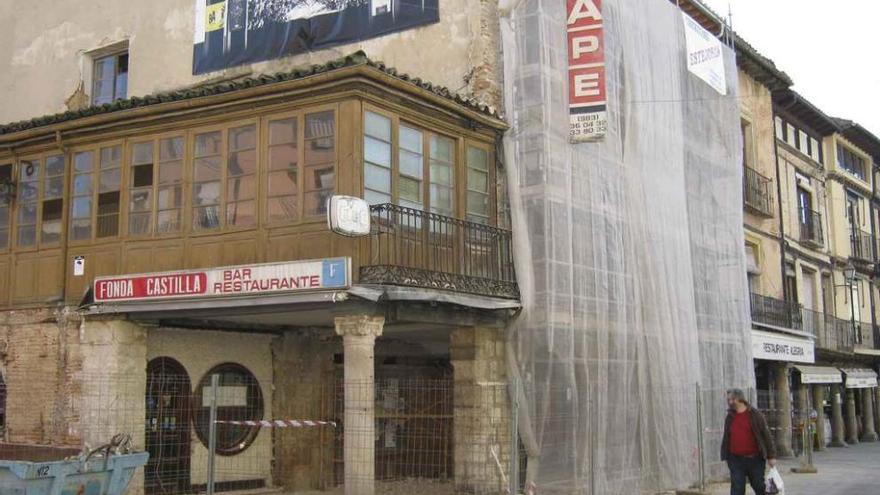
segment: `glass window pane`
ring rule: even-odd
[[[194,177],[196,181],[217,180],[221,178],[221,168],[220,159],[217,157],[212,157],[210,158],[200,158],[195,161],[195,170]]]
[[[400,161],[399,165],[401,174],[417,178],[422,178],[423,174],[423,156],[409,151],[401,150],[400,153]]]
[[[32,225],[28,226],[20,226],[18,230],[18,245],[22,247],[26,247],[35,245],[36,241],[36,227]]]
[[[46,158],[46,176],[60,176],[64,174],[64,155],[53,155]]]
[[[42,220],[44,223],[48,221],[59,220],[62,218],[63,207],[63,203],[62,199],[53,199],[55,200],[44,201],[42,211]]]
[[[388,118],[372,112],[365,112],[365,131],[366,135],[370,136],[389,142],[391,141],[391,120]]]
[[[182,181],[182,162],[178,161],[170,161],[172,162],[161,163],[159,166],[159,184],[170,184]]]
[[[182,137],[175,137],[171,138],[167,138],[160,140],[160,160],[162,161],[179,160],[183,158],[183,150],[184,142]]]
[[[120,194],[117,190],[116,192],[108,192],[99,194],[98,199],[98,207],[97,211],[98,215],[104,215],[116,213],[120,212]]]
[[[180,210],[171,210],[169,211],[160,211],[157,216],[157,233],[177,232],[180,228]]]
[[[369,137],[365,137],[365,160],[375,164],[390,168],[391,164],[391,145],[387,143]]]
[[[138,188],[139,187],[148,187],[153,185],[153,163],[148,163],[150,164],[135,166],[132,170],[132,187]]]
[[[295,143],[297,140],[297,118],[290,118],[288,119],[278,120],[269,122],[269,144],[271,145],[291,143]]]
[[[115,84],[115,96],[114,94],[116,100],[125,99],[127,96],[127,73],[122,73],[117,76]]]
[[[9,245],[9,230],[0,230],[0,249],[7,249]]]
[[[335,142],[333,137],[327,137],[307,140],[305,141],[305,153],[304,158],[306,164],[316,164],[332,162],[334,159],[334,150]]]
[[[153,142],[148,142],[146,143],[137,143],[132,146],[132,163],[135,164],[153,163]]]
[[[484,149],[473,147],[468,147],[468,167],[479,170],[486,171],[488,170],[488,152]]]
[[[19,201],[24,202],[32,202],[37,200],[38,194],[38,183],[32,182],[21,182],[19,185],[19,190],[18,197]]]
[[[198,183],[193,185],[193,205],[207,205],[219,203],[220,197],[220,181],[215,181],[213,182]]]
[[[256,172],[256,150],[249,150],[247,151],[233,152],[229,154],[228,165],[228,175],[235,176],[246,174],[252,174]]]
[[[297,175],[295,170],[290,172],[283,171],[275,172],[270,172],[268,186],[268,196],[293,195],[297,194]]]
[[[20,180],[23,181],[32,182],[38,180],[39,176],[39,168],[40,170],[39,162],[35,160],[31,161],[22,161],[20,165]]]
[[[203,156],[220,154],[221,148],[221,133],[218,131],[195,135],[195,156],[199,157]]]
[[[243,176],[245,177],[231,178],[227,179],[227,193],[226,202],[233,202],[251,199],[255,197],[256,184],[254,176]]]
[[[305,122],[305,138],[308,139],[320,137],[326,137],[335,136],[335,128],[334,115],[332,111],[324,111],[326,112],[315,113],[306,115]]]
[[[220,226],[219,217],[219,206],[210,206],[208,207],[203,207],[193,208],[193,228],[196,230],[203,230],[214,229]]]
[[[401,177],[399,183],[399,198],[402,200],[406,200],[421,205],[422,190],[421,187],[421,181],[416,180],[405,177]]]
[[[446,162],[453,162],[453,149],[454,143],[452,139],[439,136],[431,136],[431,152],[430,154],[432,159],[439,160]]]
[[[256,128],[254,124],[246,126],[230,129],[229,134],[229,151],[247,149],[252,149],[256,147]]]
[[[70,237],[74,240],[86,240],[91,238],[91,218],[76,218],[71,221]]]
[[[475,214],[489,216],[489,196],[486,194],[477,193],[470,191],[472,192],[468,192],[467,201],[467,210],[469,214]]]
[[[0,207],[0,230],[9,228],[10,219],[9,217],[10,211],[10,207]],[[0,243],[0,248],[3,248],[2,243]]]
[[[488,192],[488,173],[474,170],[468,170],[468,189],[473,191]]]
[[[36,223],[37,219],[37,203],[24,203],[19,206],[18,222],[21,224],[32,224]]]
[[[451,216],[453,209],[453,197],[452,190],[449,188],[437,185],[431,185],[431,211],[449,216]]]
[[[317,192],[305,193],[305,211],[311,215],[317,215],[326,214],[327,201],[332,194],[332,191],[321,191]]]
[[[450,165],[443,163],[439,163],[432,161],[430,169],[432,183],[441,184],[447,186],[453,186],[452,177],[452,169]]]
[[[389,194],[391,193],[391,173],[390,169],[380,167],[367,163],[364,168],[365,178],[365,187],[377,191],[383,192]]]
[[[305,185],[305,190],[308,191],[319,189],[334,189],[335,176],[333,167],[324,167],[307,167],[305,177],[307,179]]]
[[[116,191],[120,190],[121,176],[121,169],[117,168],[100,172],[99,184],[99,192]],[[143,168],[147,166],[136,167],[139,168]],[[152,168],[151,164],[149,167]]]
[[[97,237],[110,237],[118,235],[118,214],[113,214],[108,216],[99,216],[97,220],[98,229],[97,233]]]
[[[158,208],[161,210],[179,208],[182,203],[182,187],[179,185],[160,187],[158,193]]]
[[[101,154],[101,158],[100,160],[102,169],[118,167],[121,161],[121,146],[114,146],[100,149]]]
[[[132,235],[144,235],[150,233],[151,215],[150,213],[129,213],[129,233]]]
[[[386,203],[392,203],[390,194],[385,194],[375,191],[367,189],[364,193],[364,198],[366,202],[372,205]]]
[[[88,152],[77,153],[74,157],[74,168],[75,172],[88,172],[92,170],[93,166],[93,152],[90,151]]]
[[[44,199],[60,198],[63,194],[63,177],[54,177],[45,180],[44,189]]]
[[[422,154],[423,144],[423,135],[421,131],[402,125],[401,125],[399,129],[400,148],[413,152],[417,154]]]
[[[269,170],[283,170],[289,168],[294,168],[295,170],[298,160],[298,153],[295,145],[277,145],[279,146],[274,146],[269,149]]]
[[[80,197],[74,198],[72,204],[71,217],[75,219],[91,219],[91,210],[92,198],[90,197]]]
[[[282,221],[288,221],[296,218],[296,200],[295,196],[285,196],[287,197],[268,198],[268,213],[269,221],[273,222]]]
[[[130,206],[130,210],[133,212],[148,212],[152,210],[151,194],[151,190],[136,190],[131,193]]]
[[[79,174],[74,177],[74,195],[84,195],[91,194],[93,190],[92,178],[92,174],[88,173],[86,174]]]
[[[252,226],[256,224],[256,205],[255,201],[245,201],[241,202],[227,203],[227,225],[233,225],[243,227]]]

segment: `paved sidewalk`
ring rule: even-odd
[[[860,444],[845,448],[828,449],[814,454],[814,465],[818,470],[818,474],[792,474],[789,468],[798,466],[798,460],[783,460],[780,471],[785,483],[785,495],[871,495],[880,494],[880,477],[877,472],[880,468],[880,442]],[[713,487],[712,495],[729,495],[729,485]],[[752,494],[750,488],[747,493]]]

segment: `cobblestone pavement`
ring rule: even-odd
[[[877,472],[880,467],[880,442],[877,443],[863,443],[845,448],[828,449],[814,454],[814,466],[818,469],[818,474],[799,474],[791,473],[791,468],[798,466],[798,460],[784,460],[780,463],[783,469],[780,470],[785,484],[785,495],[880,495],[880,479]],[[713,495],[729,495],[729,485],[718,485],[711,490]],[[752,494],[750,488],[747,493]]]

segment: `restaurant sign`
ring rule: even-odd
[[[343,289],[350,286],[350,257],[328,259],[232,266],[199,270],[191,270],[104,277],[95,278],[93,290],[95,302],[112,302],[196,298],[209,298],[227,296],[261,295],[294,292],[303,292],[330,289]]]
[[[753,330],[751,336],[753,351],[753,359],[806,363],[815,363],[815,357],[814,342],[810,339]]]
[[[574,143],[599,140],[606,134],[607,122],[605,64],[604,45],[604,22],[601,10],[602,4],[601,0],[567,0],[567,35],[570,135],[570,141]]]

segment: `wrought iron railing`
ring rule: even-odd
[[[367,258],[363,260],[360,272],[360,283],[371,283],[442,289],[468,293],[516,299],[519,295],[514,273],[510,231],[486,225],[392,204],[371,205],[372,232],[370,236]]]
[[[800,208],[799,214],[800,228],[800,240],[803,242],[808,242],[818,246],[824,245],[824,237],[820,213],[804,208]]]
[[[773,212],[772,206],[771,179],[761,174],[755,170],[749,167],[744,167],[743,186],[743,196],[745,205],[756,213],[768,216],[772,216]]]
[[[852,257],[858,259],[866,261],[874,261],[873,244],[873,236],[868,232],[863,231],[857,228],[851,228],[851,243]]]
[[[752,320],[756,322],[779,327],[800,330],[803,328],[800,304],[752,293],[750,299]]]

